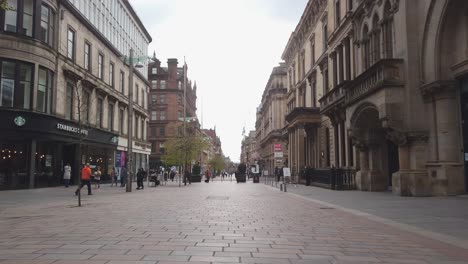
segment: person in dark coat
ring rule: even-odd
[[[120,176],[121,186],[119,187],[125,187],[128,175],[128,169],[127,171],[126,167],[122,167],[121,170]]]
[[[137,174],[137,188],[136,188],[137,190],[144,189],[143,182],[143,181],[145,174],[145,170],[144,172],[143,168],[139,168]]]

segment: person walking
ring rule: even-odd
[[[64,172],[63,176],[65,187],[68,188],[69,186],[69,184],[71,176],[71,167],[69,163],[67,163],[64,168]]]
[[[117,183],[117,176],[116,169],[117,168],[113,167],[110,175],[111,179],[111,187],[115,186],[113,185],[115,184],[116,188],[118,184]]]
[[[89,167],[89,163],[87,163],[83,168],[81,172],[81,183],[80,185],[75,192],[75,195],[79,195],[78,194],[83,186],[86,185],[87,185],[88,191],[88,195],[92,195],[91,188],[91,182],[90,182],[92,171],[91,173],[91,168]]]
[[[102,174],[99,166],[98,165],[94,174],[95,186],[95,188],[100,188],[100,179]]]
[[[172,166],[171,168],[170,177],[171,181],[174,181],[174,179],[176,175],[176,171],[177,171],[175,166]]]
[[[189,170],[186,169],[184,173],[184,185],[188,184],[187,183],[188,180],[189,184],[191,184],[191,176]]]
[[[206,177],[205,181],[206,183],[210,183],[209,182],[211,174],[209,170],[206,170],[205,173],[205,179]]]
[[[120,176],[120,180],[121,184],[120,187],[125,187],[126,183],[127,175],[128,177],[128,172],[126,168],[127,167],[122,167],[121,170]]]
[[[143,182],[145,172],[144,172],[143,168],[139,168],[137,174],[137,188],[136,188],[137,190],[144,189]]]

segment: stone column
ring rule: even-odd
[[[367,146],[361,144],[359,147],[359,151],[360,169],[356,174],[356,185],[359,190],[365,191],[369,190],[368,176],[369,168],[369,151],[367,147]]]
[[[415,189],[410,191],[418,195],[454,195],[464,193],[465,180],[463,154],[459,152],[463,145],[463,137],[461,134],[461,118],[459,114],[459,109],[460,102],[457,96],[458,84],[453,80],[439,80],[420,87],[421,92],[427,104],[431,106],[434,118],[433,119],[431,134],[435,136],[430,139],[434,142],[433,146],[436,160],[428,162],[422,154],[427,151],[427,149],[430,145],[426,142],[416,139],[417,144],[412,143],[410,149],[411,165],[417,170],[426,169],[427,176],[422,174],[417,178],[420,182],[427,186],[427,190],[419,190]]]
[[[298,151],[298,161],[296,171],[297,169],[298,183],[300,179],[299,177],[299,173],[305,165],[305,142],[306,144],[305,138],[305,134],[304,127],[302,126],[300,126],[297,131],[298,133],[297,132],[298,147],[297,145]]]

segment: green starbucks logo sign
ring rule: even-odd
[[[26,119],[25,118],[21,116],[17,116],[16,118],[15,116],[14,122],[17,126],[21,127],[22,126],[26,123]]]

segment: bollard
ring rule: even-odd
[[[280,191],[283,191],[283,184],[280,184]]]
[[[286,185],[287,187],[286,183],[284,186],[284,192],[287,192],[287,188]]]

